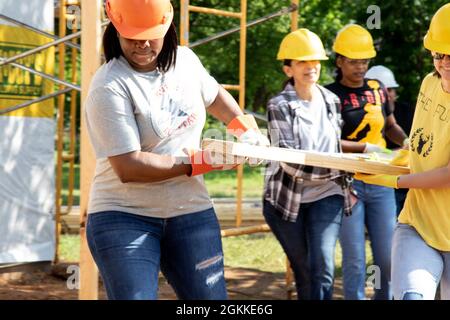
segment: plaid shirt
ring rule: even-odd
[[[342,187],[345,200],[344,213],[349,216],[351,212],[350,192],[351,184],[351,176],[342,171],[318,167],[272,161],[267,168],[264,194],[264,198],[274,206],[284,220],[295,222],[299,213],[302,197],[301,191],[302,187],[302,181],[334,181]],[[272,146],[293,149],[300,149],[301,143],[301,138],[299,129],[301,125],[301,119],[295,116],[295,109],[298,98],[294,87],[289,82],[282,92],[270,100],[267,105],[268,125],[269,134]],[[335,131],[337,144],[335,152],[342,152],[340,141],[342,120],[339,112],[340,108],[340,102],[338,97],[330,91],[323,87],[318,85],[327,109],[328,118]]]

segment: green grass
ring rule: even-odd
[[[282,249],[272,233],[260,233],[256,234],[223,238],[224,261],[226,266],[233,267],[256,269],[262,271],[278,273],[282,273],[286,271],[286,258]],[[62,235],[60,248],[59,252],[61,261],[74,262],[79,262],[80,243],[78,235]],[[341,264],[342,258],[341,249],[338,242],[335,253],[336,271],[336,276],[340,278],[342,273]],[[372,256],[368,240],[366,243],[366,253],[368,260],[367,266],[372,264]]]
[[[237,181],[237,170],[230,170],[228,171],[213,171],[205,175],[204,174],[205,183],[208,189],[210,196],[214,198],[231,198],[236,197]],[[263,188],[264,178],[262,173],[263,167],[254,167],[244,166],[243,193],[243,198],[257,198],[261,197]],[[63,166],[63,187],[61,193],[63,201],[63,205],[67,205],[69,172],[69,164],[65,163]],[[79,187],[80,168],[79,164],[75,164],[74,196],[74,205],[79,205],[80,194]]]
[[[78,235],[74,235],[64,234],[60,236],[59,257],[60,261],[71,262],[79,262],[80,256],[80,236]]]
[[[239,267],[255,269],[270,272],[286,272],[286,257],[280,245],[272,233],[246,235],[237,237],[229,237],[223,238],[224,256],[225,265],[232,267]],[[342,250],[338,241],[335,252],[336,277],[342,276]],[[369,243],[367,240],[366,246],[367,265],[371,265],[373,261]]]
[[[260,233],[258,234],[244,235],[240,236],[223,238],[224,262],[226,266],[248,268],[271,272],[284,272],[286,269],[286,259],[283,251],[277,240],[275,238],[272,233]]]
[[[205,183],[211,197],[216,198],[230,198],[236,197],[237,183],[237,170],[231,170],[227,171],[213,171],[204,175]],[[243,185],[243,198],[259,198],[262,196],[264,180],[264,177],[261,171],[264,167],[254,167],[244,166]]]

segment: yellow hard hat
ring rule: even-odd
[[[305,28],[301,28],[286,35],[281,42],[277,56],[277,60],[283,60],[287,59],[292,60],[306,61],[321,60],[328,60],[322,42],[318,36],[314,33]]]
[[[429,29],[424,39],[424,45],[426,49],[440,53],[445,54],[450,54],[450,3],[441,7],[434,15],[431,21]]]
[[[346,26],[339,31],[337,35],[333,46],[333,50],[337,53],[348,58],[353,59],[367,59],[372,58],[376,56],[376,52],[373,44],[373,40],[371,34],[364,28],[355,24],[351,24]]]

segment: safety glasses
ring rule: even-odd
[[[350,59],[346,57],[345,58],[345,59],[349,64],[353,66],[362,65],[366,66],[370,63],[370,59]]]

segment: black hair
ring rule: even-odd
[[[336,52],[335,60],[335,64],[336,68],[334,73],[335,79],[336,82],[340,82],[342,80],[343,76],[343,74],[341,68],[337,66],[337,62],[338,58],[343,57],[343,56],[337,53]]]
[[[283,82],[283,88],[281,89],[284,89],[288,83],[289,83],[294,86],[295,85],[295,81],[293,77],[291,77],[289,78]],[[283,64],[283,66],[289,66],[290,68],[292,61],[292,59],[284,59]]]
[[[158,69],[162,72],[167,72],[170,68],[176,64],[176,58],[178,42],[176,28],[173,22],[172,22],[165,36],[162,49],[157,58],[157,65]],[[114,58],[118,58],[123,54],[117,34],[117,31],[113,24],[109,22],[103,35],[103,49],[107,63]]]

